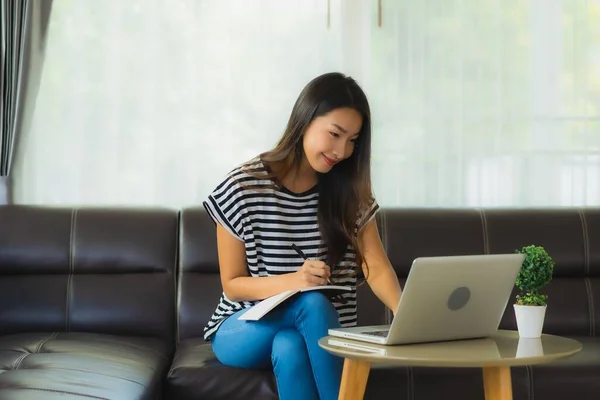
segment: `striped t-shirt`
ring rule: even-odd
[[[239,167],[230,172],[209,196],[203,204],[209,215],[245,245],[248,273],[253,277],[264,277],[296,272],[305,262],[290,246],[295,243],[309,259],[325,260],[327,252],[323,247],[317,219],[318,190],[316,186],[304,193],[294,193],[282,186],[277,188],[272,180],[254,178],[246,172],[249,168],[255,171],[266,171],[264,164],[260,160]],[[338,313],[340,324],[345,327],[356,325],[357,317],[356,294],[356,272],[355,252],[349,247],[338,267],[341,278],[335,280],[335,284],[351,286],[352,290],[343,294],[343,301],[333,301],[334,306]],[[259,301],[248,301],[236,302],[229,300],[223,291],[216,309],[204,329],[204,339],[208,341],[225,319],[236,312],[254,305]],[[374,199],[369,209],[362,213],[357,222],[357,230],[361,228],[374,217],[379,207]]]

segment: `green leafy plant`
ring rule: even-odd
[[[518,305],[535,306],[543,306],[547,304],[547,295],[540,294],[539,290],[549,283],[552,279],[555,264],[552,258],[542,246],[529,245],[517,250],[516,253],[525,254],[525,259],[516,280],[516,286],[520,289],[520,293],[516,297],[516,301]]]

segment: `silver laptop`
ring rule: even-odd
[[[525,258],[523,254],[499,254],[493,255],[448,256],[444,257],[422,257],[414,260],[404,287],[403,292],[391,325],[371,326],[331,329],[327,332],[333,336],[386,345],[408,344],[488,337],[497,331],[511,294],[519,271]]]

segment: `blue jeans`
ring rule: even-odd
[[[340,326],[337,312],[330,301],[323,294],[315,292],[306,292],[295,296],[287,302],[282,304],[258,321],[241,321],[237,319],[248,309],[237,312],[225,320],[214,335],[212,341],[213,350],[218,360],[225,365],[241,368],[267,368],[272,365],[275,374],[280,400],[310,399],[333,400],[338,398],[343,363],[342,359],[327,352],[318,346],[318,340],[326,335],[329,328]]]

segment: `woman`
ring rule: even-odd
[[[363,91],[353,79],[338,73],[328,73],[315,78],[304,88],[295,104],[284,133],[276,147],[230,172],[203,205],[217,224],[218,255],[223,293],[216,310],[205,329],[205,339],[211,341],[215,355],[224,364],[241,368],[274,368],[280,399],[338,399],[343,360],[321,349],[317,342],[330,328],[356,325],[356,285],[366,281],[379,299],[394,312],[401,296],[400,284],[383,249],[374,218],[379,206],[372,196],[370,173],[371,127],[369,104]],[[353,290],[332,301],[317,291],[301,293],[257,321],[241,321],[237,318],[259,301],[287,290],[328,284],[349,285]],[[306,255],[306,260],[293,249],[294,244]]]

